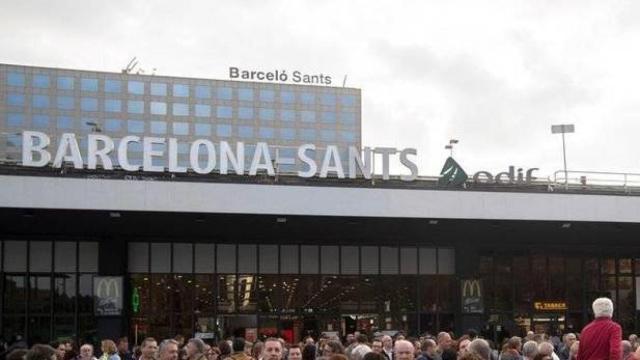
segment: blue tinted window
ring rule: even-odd
[[[73,118],[65,116],[59,116],[57,119],[57,128],[60,129],[72,129],[73,127]]]
[[[280,138],[286,140],[291,140],[295,139],[295,129],[291,128],[281,128],[280,131]]]
[[[253,101],[253,90],[251,89],[245,88],[242,88],[238,89],[238,99],[242,101]]]
[[[166,115],[166,103],[162,102],[151,102],[150,104],[150,108],[151,114],[156,115]]]
[[[167,130],[167,123],[162,121],[152,121],[150,122],[151,132],[153,134],[165,134]]]
[[[130,152],[142,152],[143,150],[143,146],[142,142],[129,142],[128,144],[128,148]]]
[[[195,123],[195,134],[199,136],[207,136],[211,135],[211,125],[209,124]]]
[[[69,96],[60,96],[58,97],[57,98],[57,108],[61,110],[72,110],[75,108],[74,103],[74,98]]]
[[[220,125],[217,125],[217,136],[222,137],[227,137],[231,136],[232,130],[232,129],[231,125],[222,124],[218,124]]]
[[[173,106],[173,115],[176,116],[188,116],[189,114],[189,109],[188,104],[180,103],[174,103]]]
[[[7,85],[21,87],[25,85],[25,78],[24,74],[12,72],[7,74]]]
[[[195,88],[195,94],[197,98],[206,99],[206,98],[210,98],[211,94],[210,93],[210,88],[209,86],[201,85],[197,85]]]
[[[355,134],[354,132],[346,131],[342,131],[344,132],[340,132],[341,137],[343,141],[352,142],[356,141],[355,140]]]
[[[7,137],[7,146],[10,147],[16,147],[18,148],[22,146],[22,137],[21,135],[13,134],[9,134]]]
[[[167,94],[167,85],[163,83],[151,83],[151,85],[150,89],[151,95],[158,96],[166,96]]]
[[[259,116],[261,120],[274,120],[275,116],[275,111],[272,109],[261,108],[259,112]]]
[[[32,126],[39,128],[47,128],[49,125],[49,116],[45,115],[37,114],[38,115],[33,115],[32,122]]]
[[[209,117],[211,113],[211,107],[208,105],[195,104],[195,116],[200,117]]]
[[[301,111],[300,113],[302,122],[314,122],[315,120],[315,112],[311,111]]]
[[[33,78],[33,86],[39,88],[48,88],[49,86],[49,76],[47,75],[34,75]]]
[[[131,94],[143,95],[144,93],[144,83],[140,81],[129,81],[128,84],[128,92]]]
[[[281,113],[281,120],[290,122],[295,121],[295,111],[293,110],[282,110]]]
[[[7,115],[7,126],[12,127],[21,127],[23,126],[24,118],[23,114],[19,113],[10,113],[8,114]]]
[[[113,99],[106,99],[105,102],[105,111],[110,112],[121,112],[122,105],[121,104],[121,100]]]
[[[243,119],[252,119],[253,117],[253,108],[241,107],[239,108],[238,109],[238,118]]]
[[[72,77],[58,77],[57,80],[57,87],[58,89],[67,90],[73,90],[74,88],[74,78]]]
[[[83,78],[82,80],[81,78],[81,90],[84,91],[97,92],[98,90],[98,80],[96,79],[87,79]]]
[[[238,129],[238,136],[242,138],[249,138],[253,137],[253,127],[247,126],[240,126]]]
[[[24,106],[25,102],[25,98],[23,94],[19,94],[11,93],[7,95],[7,104],[11,106]]]
[[[315,102],[315,95],[311,93],[304,93],[300,94],[300,99],[303,104],[314,104]]]
[[[274,91],[270,90],[260,90],[260,101],[269,102],[273,102],[275,97],[275,95]]]
[[[35,108],[45,108],[49,107],[49,97],[46,95],[33,95],[32,100],[32,106]]]
[[[314,129],[300,129],[300,138],[304,140],[312,141],[315,140],[316,136],[316,130]]]
[[[144,102],[142,101],[128,101],[128,113],[141,114],[145,113],[144,112]]]
[[[232,89],[227,87],[222,87],[217,89],[217,97],[218,99],[227,100],[231,100],[232,98]]]
[[[111,80],[107,79],[109,80],[105,80],[104,89],[105,92],[110,93],[117,93],[121,92],[121,81],[117,80]]]
[[[108,131],[114,132],[116,131],[120,131],[122,125],[122,121],[118,119],[109,119],[105,120],[105,129]]]
[[[351,95],[342,95],[340,98],[341,104],[344,106],[355,106],[356,98],[355,96]]]
[[[218,106],[216,110],[216,116],[219,118],[231,118],[232,116],[232,108],[227,106]]]
[[[136,120],[129,120],[128,123],[128,131],[134,133],[143,133],[144,131],[144,121]]]
[[[333,106],[337,105],[336,104],[336,96],[332,94],[324,94],[322,95],[322,99],[321,101],[322,105]]]
[[[355,113],[347,112],[340,112],[340,121],[344,123],[351,124],[355,123],[356,119],[355,117]]]
[[[295,102],[295,92],[285,91],[280,92],[281,102],[290,104]]]
[[[174,84],[173,87],[173,96],[176,97],[188,97],[189,95],[189,89],[188,85],[184,84]]]
[[[190,152],[190,148],[189,144],[185,143],[178,143],[177,145],[179,155],[180,154],[187,154]]]
[[[336,137],[335,131],[331,130],[321,130],[321,140],[326,141],[335,141]]]
[[[268,127],[260,127],[259,132],[259,137],[266,139],[272,139],[274,136],[274,128]]]
[[[327,123],[335,123],[336,121],[336,113],[334,112],[322,112],[321,116],[322,122]]]
[[[98,102],[96,98],[81,97],[81,110],[84,111],[97,111],[98,106]]]
[[[173,123],[173,134],[178,135],[188,135],[189,133],[189,124],[185,122],[177,122]]]

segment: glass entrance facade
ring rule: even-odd
[[[607,256],[592,254],[580,254],[566,255],[559,252],[555,255],[544,253],[519,250],[517,254],[510,252],[485,251],[481,253],[478,272],[485,289],[485,305],[488,318],[496,323],[509,319],[506,323],[512,325],[503,327],[502,336],[523,334],[528,330],[551,333],[558,331],[580,331],[592,318],[591,304],[595,298],[603,296],[611,298],[614,303],[614,319],[621,324],[626,334],[633,332],[638,323],[636,307],[636,276],[640,275],[640,260],[625,256]],[[534,302],[554,302],[566,305],[566,309],[550,310],[537,310],[534,306]],[[489,323],[488,330],[494,331]]]
[[[342,335],[356,329],[371,332],[382,330],[401,330],[409,334],[453,328],[455,277],[454,250],[449,248],[376,246],[332,246],[277,244],[260,245],[247,244],[129,243],[129,266],[132,300],[131,333],[139,338],[149,334],[160,337],[199,332],[218,338],[230,335],[241,335],[250,339],[264,336],[279,335],[290,341],[297,341],[308,335],[317,335],[322,332],[336,332]]]
[[[8,339],[18,334],[32,342],[48,342],[58,339],[78,338],[83,341],[93,341],[96,334],[96,324],[94,315],[93,278],[98,272],[98,242],[58,241],[8,241],[0,241],[1,260],[2,312],[0,317],[2,332]]]

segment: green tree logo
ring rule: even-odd
[[[440,174],[441,176],[438,181],[438,186],[453,187],[457,187],[461,186],[465,183],[468,178],[467,174],[462,168],[452,157],[448,157],[442,169]]]

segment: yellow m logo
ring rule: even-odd
[[[477,280],[464,280],[463,282],[462,293],[462,297],[482,297],[481,290],[480,281],[476,279]]]
[[[101,278],[98,283],[96,287],[96,293],[95,295],[99,298],[109,298],[107,297],[118,298],[120,292],[119,286],[117,279],[113,278]]]

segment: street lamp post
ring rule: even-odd
[[[445,149],[448,149],[450,152],[450,157],[453,157],[453,145],[458,143],[460,141],[456,139],[450,139],[448,145],[445,145]]]
[[[566,156],[565,133],[575,133],[575,128],[573,124],[561,124],[559,125],[552,125],[551,130],[552,134],[556,134],[560,133],[562,136],[563,160],[564,164],[565,186],[565,190],[568,189],[568,176]]]

